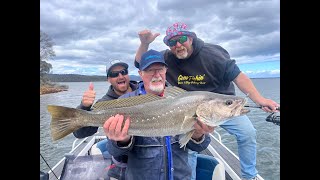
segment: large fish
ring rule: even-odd
[[[164,95],[166,96],[162,97],[151,94],[100,102],[93,105],[93,111],[87,111],[74,108],[52,105],[48,105],[48,110],[51,114],[51,135],[54,141],[60,139],[82,127],[89,126],[103,126],[104,122],[110,117],[119,114],[130,117],[130,126],[128,131],[128,135],[153,137],[157,136],[182,135],[180,142],[181,147],[185,145],[190,139],[194,131],[194,125],[198,119],[208,126],[214,127],[223,123],[232,117],[238,116],[250,112],[244,106],[246,99],[238,96],[226,95],[203,91],[186,91],[177,87],[166,87]]]

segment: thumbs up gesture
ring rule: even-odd
[[[92,82],[90,82],[89,88],[88,90],[84,92],[82,99],[82,105],[86,107],[88,107],[92,105],[95,99],[96,93],[94,90],[94,87]]]

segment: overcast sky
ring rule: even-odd
[[[169,48],[162,42],[167,27],[176,22],[184,22],[189,26],[190,30],[196,33],[198,37],[206,42],[220,45],[228,51],[232,59],[235,59],[241,70],[251,77],[262,76],[280,76],[280,0],[160,0],[134,0],[130,1],[122,0],[70,0],[66,1],[58,0],[40,0],[40,29],[51,37],[55,44],[53,48],[56,54],[53,60],[47,61],[53,65],[52,73],[63,74],[105,75],[106,67],[111,59],[118,59],[127,62],[130,67],[130,73],[138,75],[137,70],[133,65],[136,50],[140,43],[138,32],[144,29],[149,29],[153,32],[161,33],[149,47],[159,51]]]

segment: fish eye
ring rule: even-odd
[[[227,100],[226,103],[226,105],[230,105],[234,102],[231,100]]]

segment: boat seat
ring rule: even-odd
[[[216,157],[211,156],[203,154],[197,154],[197,159],[196,178],[198,180],[225,180],[225,169],[224,165],[222,161]]]
[[[93,145],[92,146],[90,150],[90,155],[101,155],[106,158],[108,159],[112,157],[111,156],[107,150],[106,145],[106,144],[108,140],[107,139],[103,139],[105,140],[102,140],[98,142]]]
[[[102,154],[101,150],[97,147],[97,144],[95,144],[91,147],[90,151],[90,155],[102,155]]]

